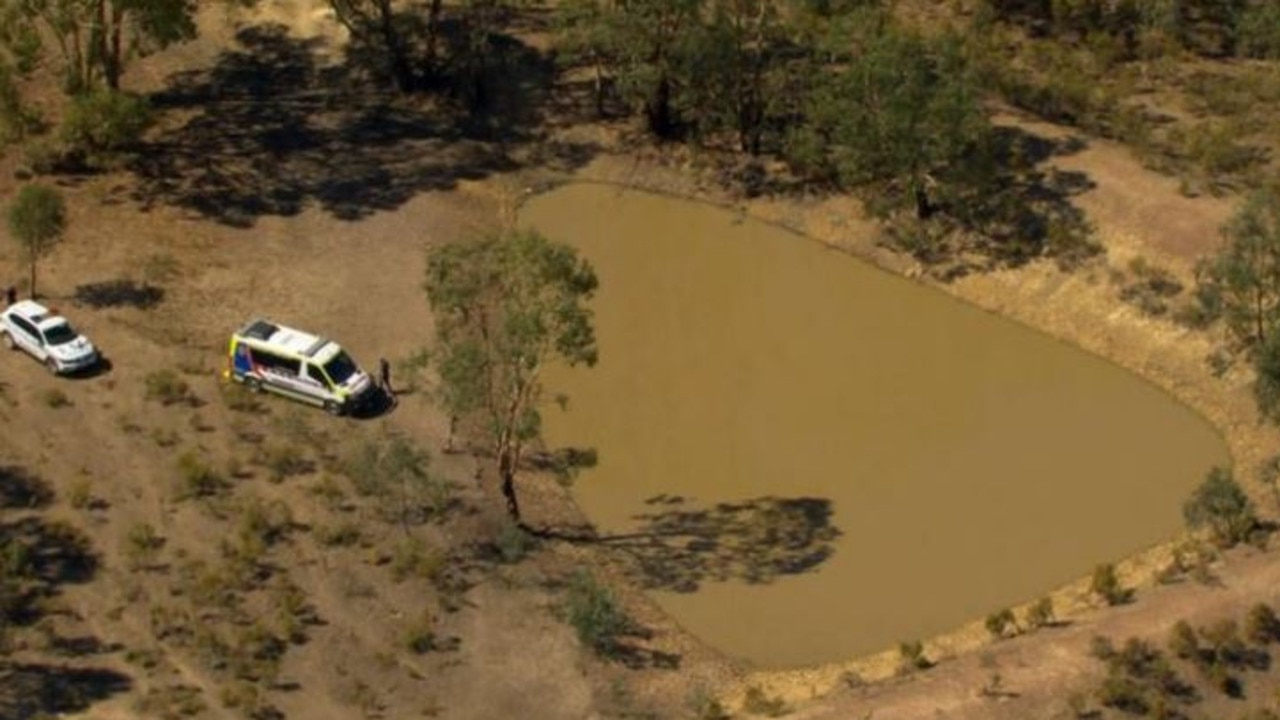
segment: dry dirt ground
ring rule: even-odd
[[[369,367],[381,356],[400,364],[428,343],[432,322],[421,288],[425,247],[495,224],[529,186],[569,177],[620,182],[700,197],[791,226],[900,272],[911,266],[873,245],[874,230],[847,199],[740,201],[713,188],[695,169],[599,152],[614,136],[600,127],[562,131],[549,143],[523,137],[475,138],[422,107],[418,114],[364,92],[357,77],[339,97],[318,90],[342,38],[312,2],[265,3],[254,16],[205,10],[200,40],[139,63],[127,79],[138,90],[156,91],[164,117],[148,153],[127,173],[59,180],[71,206],[67,238],[41,266],[40,292],[98,343],[112,363],[106,371],[84,379],[55,379],[21,355],[0,358],[0,410],[4,419],[4,523],[50,539],[51,595],[38,622],[15,633],[19,666],[3,679],[24,696],[0,706],[0,716],[25,717],[41,705],[91,718],[165,717],[141,704],[175,688],[194,688],[206,707],[200,717],[237,717],[223,693],[236,684],[192,635],[209,626],[237,634],[257,619],[278,617],[283,587],[297,586],[306,599],[304,631],[285,654],[276,682],[260,682],[264,701],[289,718],[575,718],[685,715],[687,700],[702,689],[720,693],[735,707],[749,684],[783,698],[804,718],[1041,717],[1064,715],[1067,694],[1086,687],[1098,668],[1083,650],[1094,634],[1162,636],[1178,617],[1204,622],[1277,597],[1280,564],[1274,552],[1241,551],[1216,570],[1220,585],[1140,586],[1136,603],[1117,610],[1092,607],[1078,582],[1055,594],[1068,625],[991,646],[979,623],[928,643],[928,653],[945,661],[925,674],[846,689],[850,670],[869,681],[891,674],[892,654],[795,673],[749,673],[683,634],[627,585],[624,564],[587,546],[544,543],[522,563],[506,564],[493,557],[502,519],[474,458],[441,453],[448,422],[430,400],[425,382],[398,370],[401,404],[373,419],[334,419],[273,397],[247,413],[225,394],[220,376],[228,332],[257,313],[332,335]],[[1231,201],[1178,196],[1176,181],[1143,170],[1121,147],[1093,140],[1049,162],[1087,175],[1095,185],[1075,199],[1096,225],[1109,257],[1069,276],[1044,263],[964,278],[941,289],[1066,339],[1144,374],[1202,412],[1221,428],[1244,475],[1277,447],[1275,433],[1255,422],[1242,368],[1215,379],[1204,364],[1214,340],[1119,302],[1113,270],[1140,254],[1187,280],[1194,257],[1213,248]],[[410,531],[444,568],[397,582],[390,571],[406,532],[384,521],[341,473],[341,459],[361,441],[399,432],[433,453],[433,471],[455,483],[458,506],[443,520]],[[583,651],[558,613],[566,577],[583,564],[617,581],[626,609],[647,632],[633,639],[627,663],[599,661]],[[227,595],[201,591],[202,571],[229,562],[221,541],[238,537],[247,507],[256,503],[290,515],[261,559],[252,588]],[[95,307],[74,299],[80,286],[120,280],[148,281],[162,293],[155,305]],[[178,457],[191,452],[232,482],[212,500],[177,500]],[[548,479],[529,478],[523,488],[534,523],[575,519],[562,490]],[[146,397],[146,376],[162,368],[176,371],[197,399],[168,405]],[[415,654],[403,640],[425,612],[433,616],[438,649]],[[153,558],[137,563],[130,535],[145,522],[164,540]],[[1161,547],[1122,566],[1126,581],[1142,582],[1168,555]],[[17,282],[23,275],[9,238],[0,236],[0,272]],[[273,461],[288,447],[300,449],[302,463],[273,483]],[[975,693],[997,668],[1009,692],[995,700]],[[8,201],[17,185],[10,156],[0,177],[0,201]],[[1010,116],[1027,129],[1053,138],[1060,130]],[[335,542],[335,531],[354,526],[360,538]]]

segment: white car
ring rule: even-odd
[[[98,351],[88,339],[76,332],[66,319],[33,300],[23,300],[12,305],[0,313],[0,330],[6,346],[13,350],[22,349],[40,361],[54,374],[70,373],[93,366],[99,359]]]

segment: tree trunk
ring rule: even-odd
[[[650,131],[660,139],[669,139],[672,131],[672,121],[670,103],[671,88],[669,80],[664,74],[659,81],[646,107],[646,112]]]
[[[518,500],[514,485],[515,467],[509,454],[504,453],[500,458],[499,469],[501,480],[501,490],[506,502],[507,509],[510,516],[518,525],[521,521],[521,517]]]
[[[440,27],[440,20],[442,12],[442,0],[432,0],[429,11],[427,29],[426,63],[433,78],[438,71],[437,64],[437,50]]]
[[[36,298],[37,262],[33,257],[30,262],[30,279],[29,296],[32,300]]]
[[[398,89],[401,93],[411,92],[414,88],[413,74],[410,66],[399,34],[394,25],[394,15],[389,0],[382,0],[379,4],[379,27],[388,56],[389,68]]]
[[[123,68],[122,47],[122,28],[124,21],[124,10],[118,5],[113,5],[112,20],[109,37],[103,60],[106,84],[112,90],[119,90],[119,83]],[[104,38],[108,34],[104,32]]]

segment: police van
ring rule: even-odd
[[[369,404],[376,393],[373,382],[338,344],[321,337],[261,319],[255,319],[234,333],[230,341],[227,376],[254,391],[267,390],[324,408],[333,415],[341,415]]]

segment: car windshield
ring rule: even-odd
[[[328,362],[324,367],[325,372],[335,385],[341,385],[347,382],[349,378],[357,372],[357,367],[350,357],[344,351],[340,351],[337,355]]]
[[[68,343],[76,339],[77,334],[68,323],[63,323],[44,329],[43,332],[46,343],[51,346],[56,346]]]

